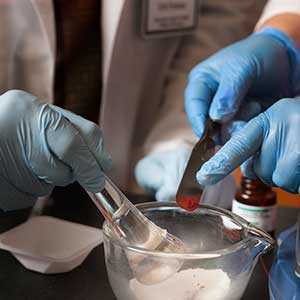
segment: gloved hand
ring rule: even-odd
[[[135,171],[136,178],[139,185],[149,192],[155,195],[156,200],[161,201],[175,201],[176,192],[180,183],[189,158],[191,153],[191,149],[187,147],[180,147],[182,148],[161,152],[155,152],[147,156],[138,162]],[[236,190],[234,178],[232,176],[228,176],[216,185],[205,187],[201,200],[201,203],[226,208],[230,208]]]
[[[0,96],[0,126],[1,130],[0,141],[0,159],[1,163],[0,176],[0,208],[4,210],[10,210],[24,208],[32,205],[37,197],[48,194],[55,186],[64,186],[77,180],[85,188],[90,191],[100,191],[104,185],[103,171],[109,169],[111,165],[111,158],[105,150],[103,144],[102,132],[95,124],[79,116],[55,106],[42,103],[37,98],[23,91],[10,91]]]
[[[197,179],[199,183],[205,185],[214,184],[230,173],[244,161],[248,158],[253,155],[253,169],[244,175],[250,177],[257,176],[263,181],[268,184],[274,185],[293,193],[300,193],[300,130],[300,99],[283,99],[275,104],[266,111],[248,122],[247,125],[231,138],[216,155],[203,165],[201,169],[197,174]]]
[[[190,73],[189,80],[185,93],[185,103],[187,115],[195,133],[200,138],[204,129],[205,121],[208,116],[215,121],[224,123],[234,119],[246,121],[259,114],[279,99],[285,97],[292,97],[298,94],[300,90],[300,56],[294,44],[290,38],[282,32],[276,29],[270,28],[266,28],[251,35],[247,38],[223,49],[195,67]]]
[[[155,195],[156,200],[161,201],[175,201],[175,196],[188,160],[192,150],[188,147],[182,146],[183,147],[172,150],[151,153],[146,156],[137,163],[135,170],[136,179],[139,185],[147,191]]]

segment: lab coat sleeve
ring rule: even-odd
[[[265,7],[265,8],[256,26],[256,29],[260,27],[265,21],[277,15],[284,13],[293,13],[300,14],[300,1],[298,0],[269,0]]]
[[[193,145],[196,143],[197,139],[190,126],[184,112],[173,111],[173,113],[169,114],[162,115],[158,123],[153,129],[149,135],[146,141],[145,146],[145,154],[148,154],[154,152],[166,151],[178,148],[185,147],[192,149]]]
[[[175,149],[179,147],[187,147],[191,148],[196,143],[197,139],[188,121],[184,106],[184,91],[187,84],[189,71],[195,63],[199,48],[192,42],[190,50],[190,55],[181,55],[173,62],[173,66],[169,69],[165,85],[161,104],[157,118],[145,142],[143,151],[145,155],[154,152],[166,151]]]

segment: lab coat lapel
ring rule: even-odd
[[[166,67],[169,63],[178,43],[178,38],[147,40],[142,39],[139,34],[140,10],[141,0],[125,0],[115,36],[109,65],[104,83],[102,102],[101,117],[100,123],[103,129],[107,148],[111,154],[114,162],[111,177],[125,190],[128,181],[133,137],[140,129],[141,124],[136,124],[136,120],[140,110],[146,113],[142,121],[145,127],[157,113],[157,108],[163,86]]]
[[[56,41],[55,26],[55,22],[54,9],[52,0],[30,0],[37,14],[40,21],[43,32],[46,37],[46,41],[48,42],[49,51],[49,55],[51,59],[52,63],[52,68],[51,72],[52,76],[52,81],[53,83],[54,74],[54,70],[56,51]],[[52,91],[52,95],[49,100],[52,102],[54,101],[53,93]]]

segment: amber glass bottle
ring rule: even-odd
[[[275,193],[270,186],[266,185],[258,179],[253,179],[242,177],[240,189],[237,192],[232,204],[232,211],[246,219],[248,221],[259,227],[273,235],[275,230],[276,222],[276,203],[277,198]]]

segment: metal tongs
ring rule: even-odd
[[[211,158],[215,153],[215,142],[213,137],[217,132],[220,126],[209,119],[206,122],[205,130],[200,140],[196,144],[193,149],[185,170],[177,192],[176,197],[176,201],[179,206],[187,210],[191,211],[197,209],[203,192],[204,187],[199,184],[196,179],[196,175],[197,171],[201,168],[203,164]]]
[[[137,247],[145,249],[173,253],[181,253],[185,251],[184,243],[179,239],[156,225],[143,215],[127,198],[109,178],[105,176],[105,183],[104,190],[98,193],[94,193],[88,192],[89,196],[106,219],[114,233],[116,239],[121,241],[125,245]],[[160,282],[168,278],[178,271],[182,264],[180,260],[174,260],[164,264],[156,260],[131,251],[127,251],[127,257],[135,278],[139,281],[148,285]]]

